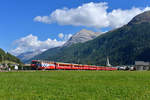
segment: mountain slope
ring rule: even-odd
[[[17,63],[21,63],[21,61],[16,57],[7,52],[6,54],[5,51],[0,48],[0,62],[7,61],[5,60],[10,61]]]
[[[111,64],[114,65],[127,65],[134,64],[135,59],[136,60],[139,60],[150,61],[150,52],[149,54],[150,46],[150,15],[150,11],[146,12],[145,12],[137,16],[126,25],[118,29],[108,32],[105,34],[101,35],[95,39],[87,42],[85,43],[80,43],[72,45],[68,47],[64,47],[58,52],[51,55],[47,54],[43,59],[55,61],[65,62],[76,63],[88,64],[105,65],[106,61],[106,57],[109,56]]]
[[[140,24],[144,22],[150,22],[150,11],[147,11],[145,12],[141,14],[140,14],[132,19],[129,23],[128,25],[136,24]]]
[[[68,62],[83,63],[96,64],[105,65],[107,55],[108,57],[109,55],[110,61],[113,65],[124,64],[133,64],[135,60],[139,60],[142,58],[144,58],[142,52],[143,54],[145,50],[150,50],[150,24],[148,23],[143,23],[141,24],[140,24],[132,26],[124,26],[124,27],[119,29],[112,32],[110,32],[99,37],[92,41],[90,41],[84,44],[80,44],[65,48],[59,53],[53,57],[48,58],[51,59],[49,60]],[[150,60],[150,57],[141,60]]]

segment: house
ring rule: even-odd
[[[150,62],[140,61],[135,61],[135,69],[138,70],[150,70]]]

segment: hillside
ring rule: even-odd
[[[3,61],[8,62],[21,63],[21,61],[16,57],[7,52],[6,54],[5,51],[0,48],[0,63],[5,62]]]
[[[92,64],[101,65],[105,65],[106,61],[106,57],[109,56],[111,64],[114,65],[127,65],[134,64],[134,61],[137,60],[146,60],[150,61],[150,52],[149,54],[150,48],[150,11],[146,12],[145,12],[137,16],[126,25],[120,28],[109,32],[105,34],[101,35],[95,39],[87,42],[85,43],[80,43],[72,45],[69,47],[65,47],[60,50],[56,54],[54,50],[52,56],[50,51],[50,53],[43,54],[47,56],[45,56],[42,58],[42,54],[40,57],[40,59],[43,59],[55,61],[68,62],[73,63]]]

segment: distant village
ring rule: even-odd
[[[30,64],[18,64],[4,63],[0,63],[0,71],[5,71],[18,70],[31,70]]]

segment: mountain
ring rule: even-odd
[[[0,48],[0,62],[8,61],[17,63],[21,63],[21,61],[16,57],[7,52],[7,53],[3,50]]]
[[[17,56],[20,60],[21,59],[22,62],[26,62],[25,61],[30,59],[37,55],[42,53],[42,51],[35,51],[33,52],[26,52],[21,54]]]
[[[77,43],[83,43],[87,41],[91,40],[95,38],[101,34],[100,32],[94,32],[84,29],[82,29],[82,30],[71,37],[64,45],[65,46],[70,46]]]
[[[113,30],[101,35],[94,39],[90,41],[88,41],[84,43],[80,43],[74,44],[68,47],[57,48],[50,51],[47,51],[36,57],[38,58],[47,60],[63,62],[74,63],[89,64],[102,65],[106,65],[106,59],[108,55],[111,64],[114,65],[129,65],[134,64],[135,60],[150,61],[150,15],[150,11],[147,11],[134,17],[128,24],[123,26],[123,27]]]
[[[25,64],[27,62],[29,62],[33,59],[48,59],[49,57],[57,55],[58,53],[62,51],[62,49],[69,47],[74,44],[80,43],[84,43],[88,41],[93,39],[102,34],[101,32],[94,32],[84,29],[83,29],[79,32],[78,32],[71,37],[63,46],[59,47],[52,48],[47,50],[47,51],[40,53],[42,54],[37,55],[34,57],[28,60],[24,60]]]
[[[95,38],[101,34],[100,32],[94,32],[84,29],[82,29],[82,30],[71,37],[63,46],[59,47],[51,48],[48,50],[44,52],[38,51],[31,52],[27,52],[23,53],[18,56],[17,57],[21,59],[21,61],[25,63],[29,63],[31,60],[32,59],[43,59],[48,57],[46,56],[51,56],[55,54],[60,50],[62,49],[60,48],[68,47],[74,44],[79,43],[83,43],[87,41],[91,40]]]
[[[129,23],[128,25],[136,24],[140,24],[146,22],[150,22],[150,11],[147,11],[145,12],[141,14],[140,14],[132,19]]]

